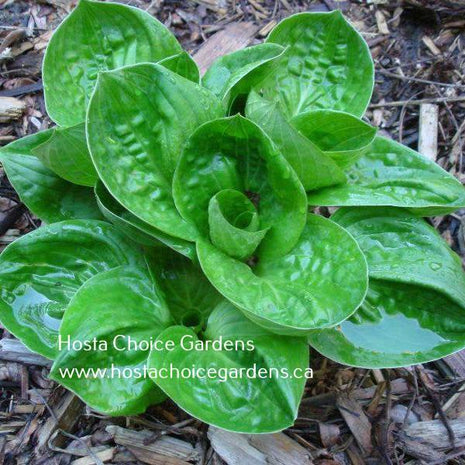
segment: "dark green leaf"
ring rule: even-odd
[[[176,345],[173,351],[151,351],[149,358],[149,368],[157,370],[168,369],[172,366],[179,369],[196,367],[204,377],[191,377],[184,379],[155,377],[153,381],[186,411],[201,420],[228,430],[245,433],[265,433],[279,431],[293,424],[297,415],[297,411],[306,380],[294,377],[294,371],[298,370],[297,376],[302,376],[308,366],[308,349],[301,339],[283,337],[272,334],[250,322],[236,309],[230,303],[224,302],[218,306],[210,316],[205,334],[200,341],[192,330],[179,326],[172,327],[164,331],[158,339],[162,341],[174,341]],[[239,350],[215,350],[211,348],[204,350],[185,350],[186,344],[218,340],[221,338],[223,343],[238,344]],[[219,378],[205,376],[207,369],[219,369]],[[253,376],[253,369],[257,371],[263,369],[262,374]],[[280,370],[287,370],[290,376],[285,378]],[[247,350],[249,340],[253,346],[253,350]],[[242,377],[237,377],[241,369],[244,373]],[[226,380],[227,371],[233,375]],[[248,378],[246,369],[251,374]]]
[[[75,393],[94,409],[108,415],[133,415],[143,412],[149,405],[163,401],[164,395],[144,372],[150,348],[147,343],[154,339],[166,328],[173,323],[162,294],[155,283],[144,273],[132,267],[123,266],[99,274],[88,280],[75,294],[66,310],[60,329],[60,338],[58,354],[51,371],[50,377]],[[93,369],[93,376],[80,377],[78,372]],[[81,345],[75,342],[82,343],[91,342],[91,350],[80,350]],[[94,339],[98,344],[92,346]]]
[[[88,141],[94,163],[101,179],[113,196],[126,208],[141,219],[165,233],[186,240],[194,240],[197,233],[193,225],[183,220],[175,208],[171,192],[171,179],[183,146],[190,134],[205,121],[219,116],[222,112],[221,105],[210,92],[157,64],[140,64],[101,74],[89,107],[87,126]]]
[[[54,128],[51,137],[44,142],[33,149],[32,153],[38,157],[44,165],[53,171],[62,178],[72,183],[85,186],[94,186],[98,178],[87,147],[85,127],[84,123],[68,128]]]
[[[408,208],[416,215],[423,216],[442,215],[456,210],[465,206],[465,190],[460,182],[433,162],[427,159],[416,152],[394,141],[380,137],[376,137],[370,150],[347,171],[349,183],[319,190],[308,195],[309,205],[330,206],[394,206]]]
[[[298,114],[311,109],[330,109],[343,111],[362,117],[371,98],[374,80],[373,64],[369,48],[361,36],[344,18],[340,11],[334,11],[330,13],[300,13],[287,18],[274,28],[267,39],[267,43],[276,43],[288,48],[279,63],[279,68],[256,88],[262,90],[266,98],[279,102],[280,108],[288,119]]]
[[[278,333],[291,334],[301,334],[315,328],[329,327],[339,323],[354,313],[364,299],[368,285],[366,260],[355,240],[341,227],[332,221],[316,215],[309,215],[306,226],[298,242],[290,252],[283,256],[270,257],[265,254],[258,256],[258,263],[254,269],[228,256],[206,241],[198,241],[197,252],[203,271],[215,287],[229,300],[257,323]]]
[[[149,256],[150,267],[164,294],[172,315],[177,324],[188,326],[203,326],[212,311],[223,298],[213,287],[202,272],[198,264],[169,249],[155,249]]]
[[[20,238],[7,247],[0,256],[0,281],[2,285],[0,303],[0,318],[2,325],[22,341],[28,348],[52,359],[56,354],[57,333],[63,313],[71,298],[83,283],[96,274],[122,265],[142,263],[140,252],[121,234],[111,225],[105,222],[86,220],[73,220],[45,226]]]
[[[338,111],[328,110],[315,110],[299,114],[291,120],[291,124],[302,134],[316,145],[321,150],[335,161],[339,167],[344,169],[351,165],[368,151],[373,141],[376,134],[376,129],[350,114]]]
[[[102,183],[98,182],[95,188],[95,193],[98,205],[104,217],[134,241],[146,246],[160,246],[165,245],[192,259],[196,258],[195,244],[165,234],[137,217],[127,210],[118,202],[111,195]]]
[[[11,143],[0,150],[0,159],[10,182],[18,194],[22,202],[37,216],[48,223],[58,222],[63,220],[84,218],[91,219],[97,219],[101,217],[92,189],[72,184],[59,177],[52,171],[44,166],[40,160],[31,153],[34,149],[48,140],[53,134],[52,129],[31,135]]]
[[[76,8],[57,29],[50,40],[44,59],[43,74],[44,92],[48,114],[58,124],[64,126],[72,126],[85,121],[86,109],[99,72],[142,62],[156,62],[164,58],[180,53],[182,49],[173,34],[162,24],[145,11],[116,3],[109,3],[81,0]]]

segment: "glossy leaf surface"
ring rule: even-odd
[[[408,365],[425,362],[442,357],[465,347],[465,277],[459,257],[453,253],[436,231],[422,219],[412,217],[403,210],[382,208],[340,209],[332,218],[346,228],[356,239],[364,252],[368,262],[370,279],[370,288],[367,299],[359,310],[338,328],[317,332],[309,337],[310,343],[325,355],[340,362],[358,366],[379,367]]]
[[[337,327],[313,332],[308,339],[309,343],[322,354],[340,363],[367,368],[380,368],[406,366],[438,359],[465,348],[465,314],[463,306],[458,305],[444,295],[430,289],[397,282],[370,279],[370,287],[367,298],[360,309],[350,318]]]
[[[210,238],[214,245],[232,257],[240,259],[245,259],[251,256],[262,240],[268,229],[259,230],[259,218],[257,210],[251,201],[245,195],[238,191],[227,189],[219,192],[211,198],[208,209]]]
[[[181,51],[181,52],[173,56],[162,59],[158,63],[162,65],[166,68],[183,77],[187,79],[196,83],[199,83],[200,79],[200,73],[198,67],[196,63],[190,55],[186,51]]]
[[[268,36],[267,43],[276,43],[288,48],[280,62],[278,69],[257,86],[265,97],[273,101],[278,101],[280,108],[288,119],[298,114],[311,109],[329,109],[345,111],[356,116],[362,116],[371,98],[374,80],[373,62],[367,44],[355,29],[347,22],[339,11],[328,13],[303,13],[294,15],[280,22]]]
[[[54,224],[42,227],[18,239],[6,248],[0,256],[0,279],[1,285],[0,318],[3,325],[29,348],[49,358],[53,358],[56,353],[57,333],[63,313],[70,300],[81,285],[97,273],[126,264],[138,264],[142,259],[139,250],[134,248],[128,240],[111,225],[104,222],[88,220],[73,220]]]
[[[0,149],[0,159],[10,182],[22,201],[33,213],[46,222],[51,223],[71,219],[100,219],[101,215],[97,206],[92,189],[72,184],[61,178],[48,168],[32,153],[34,149],[48,140],[52,135],[52,130],[47,130],[20,139]]]
[[[149,258],[150,267],[156,280],[159,284],[164,294],[171,313],[177,324],[187,326],[197,326],[202,327],[206,322],[210,314],[223,298],[208,281],[198,264],[168,249],[155,249]]]
[[[194,259],[196,255],[195,248],[195,244],[183,240],[164,233],[140,219],[124,208],[108,191],[100,180],[95,187],[95,193],[98,205],[105,219],[112,223],[132,240],[146,246],[160,246],[165,245],[190,258]]]
[[[291,119],[291,123],[297,130],[316,145],[328,156],[332,158],[340,168],[345,168],[349,166],[367,152],[376,134],[376,129],[368,124],[348,113],[330,110],[315,110],[302,113]]]
[[[346,178],[344,172],[311,141],[298,132],[286,119],[278,107],[278,103],[261,98],[257,93],[251,92],[248,98],[246,108],[246,115],[263,129],[278,147],[280,151],[295,171],[306,190],[313,190],[345,182]]]
[[[149,352],[148,348],[139,348],[139,344],[154,338],[172,323],[171,317],[162,294],[155,283],[144,273],[134,268],[124,266],[100,273],[87,281],[75,294],[66,310],[60,330],[61,349],[53,365],[50,376],[75,393],[91,407],[107,415],[131,415],[142,413],[148,406],[159,402],[164,399],[163,393],[156,387],[148,376],[143,376]],[[76,341],[94,341],[98,341],[98,346],[89,350],[79,350],[80,346],[71,346]],[[106,371],[105,376],[99,376],[99,372],[94,372],[94,377],[85,378],[77,376],[76,371],[90,369]],[[66,344],[69,340],[71,348]]]
[[[272,70],[277,64],[285,49],[277,44],[263,44],[253,46],[222,56],[215,61],[202,78],[202,84],[220,98],[230,102],[240,94],[246,94]]]
[[[99,72],[114,69],[122,66],[145,62],[156,62],[164,58],[170,57],[181,52],[181,47],[172,33],[161,23],[143,10],[115,3],[107,3],[88,0],[81,0],[76,8],[57,29],[50,40],[44,59],[43,72],[44,93],[48,115],[60,126],[71,126],[81,123],[85,120],[86,109]]]
[[[174,205],[171,193],[171,179],[183,145],[191,133],[204,122],[220,115],[222,111],[220,104],[210,92],[159,65],[151,64],[141,64],[102,74],[97,85],[89,107],[87,126],[88,141],[94,163],[101,179],[113,196],[126,208],[141,219],[165,233],[187,240],[194,240],[197,234],[195,227],[181,218]]]
[[[259,247],[278,254],[286,252],[296,243],[305,224],[306,208],[305,194],[302,186],[292,169],[281,154],[276,151],[266,134],[255,124],[241,116],[237,116],[215,120],[203,125],[193,134],[185,148],[176,171],[173,183],[173,193],[177,208],[186,220],[195,224],[202,235],[206,238],[209,230],[208,215],[208,206],[211,198],[220,191],[226,189],[238,190],[257,200],[259,204],[260,229],[270,228]]]
[[[377,136],[370,150],[347,171],[348,183],[323,189],[308,194],[309,205],[332,206],[395,206],[409,209],[418,216],[429,216],[449,213],[465,206],[465,190],[460,182],[433,162],[427,159],[418,153],[394,141]]]
[[[72,183],[85,186],[94,186],[98,177],[88,151],[85,130],[85,126],[82,122],[82,124],[68,128],[54,128],[51,137],[37,147],[32,151],[42,162],[47,167],[53,171],[60,177]]]
[[[208,378],[205,374],[203,379],[198,377],[185,379],[163,379],[159,377],[153,380],[184,410],[205,422],[229,430],[246,433],[262,433],[278,431],[292,425],[297,415],[297,409],[304,389],[305,379],[285,378],[281,376],[230,378],[223,382],[220,378]],[[173,340],[176,344],[174,351],[151,352],[149,359],[149,367],[158,369],[169,368],[171,364],[178,369],[189,368],[194,364],[197,370],[203,370],[204,375],[209,368],[223,369],[223,377],[225,370],[241,370],[253,369],[255,363],[257,369],[287,369],[292,375],[295,369],[300,369],[301,375],[308,365],[308,349],[302,339],[289,338],[272,334],[249,321],[236,309],[230,304],[225,302],[219,305],[210,316],[203,340],[241,341],[245,344],[250,339],[255,347],[254,351],[240,350],[229,351],[223,350],[184,350],[181,344],[199,340],[192,330],[178,326],[167,329],[158,338],[164,341]]]
[[[309,215],[306,226],[298,242],[290,252],[280,257],[269,257],[265,254],[259,255],[257,267],[253,268],[226,255],[206,241],[199,241],[197,245],[198,256],[203,270],[210,281],[225,297],[245,312],[248,317],[267,328],[279,333],[298,334],[317,328],[333,326],[350,316],[363,301],[368,285],[366,260],[354,239],[342,228],[330,220],[314,215]]]
[[[462,269],[460,257],[454,253],[433,227],[421,218],[414,218],[403,210],[382,208],[350,209],[344,208],[339,210],[333,215],[332,219],[342,226],[354,236],[367,258],[370,276],[376,279],[398,281],[432,288],[446,294],[460,305],[465,306],[465,274]]]

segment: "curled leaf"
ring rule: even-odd
[[[140,64],[101,74],[88,109],[87,134],[92,158],[100,178],[115,199],[136,216],[163,232],[185,240],[194,240],[197,233],[194,226],[183,219],[176,210],[172,196],[171,179],[183,146],[190,134],[205,121],[219,116],[222,112],[221,105],[210,92],[156,64]]]
[[[319,149],[323,151],[325,155],[334,160],[340,168],[344,169],[351,165],[368,151],[373,141],[376,134],[376,129],[359,119],[348,113],[330,110],[314,110],[299,114],[291,120],[291,124],[303,135],[317,145]]]
[[[204,272],[213,285],[229,300],[255,322],[277,333],[286,334],[303,334],[313,329],[334,326],[354,313],[364,299],[368,285],[366,260],[352,236],[334,222],[316,215],[308,215],[306,226],[297,244],[286,254],[279,256],[268,256],[264,253],[257,256],[258,262],[253,268],[228,256],[206,241],[198,241],[197,246],[198,257]]]

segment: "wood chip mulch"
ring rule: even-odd
[[[358,369],[341,366],[312,352],[313,379],[308,383],[297,421],[293,427],[276,435],[243,436],[212,428],[192,418],[168,401],[136,417],[105,417],[90,410],[75,396],[47,379],[48,361],[25,351],[12,336],[0,328],[0,464],[63,464],[84,465],[108,463],[129,464],[284,464],[288,465],[405,464],[465,464],[465,354],[460,353],[441,361],[410,368],[379,370]],[[256,26],[256,43],[260,42],[281,18],[300,11],[328,11],[339,7],[363,34],[376,62],[376,87],[367,118],[383,132],[415,149],[422,144],[427,155],[464,183],[465,103],[465,5],[463,0],[374,0],[370,1],[342,0],[303,1],[283,0],[133,0],[124,2],[143,8],[164,22],[177,36],[185,48],[193,53],[211,36],[231,24],[252,23]],[[49,127],[51,123],[45,112],[40,74],[42,56],[53,29],[74,6],[75,0],[50,0],[34,1],[0,0],[0,145]],[[0,167],[0,250],[20,236],[40,226],[40,221],[23,206]],[[453,214],[431,220],[456,252],[465,258],[464,209]],[[429,137],[431,131],[422,130],[427,123],[437,129],[437,143]]]

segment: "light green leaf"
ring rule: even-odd
[[[18,239],[7,247],[0,256],[0,280],[1,284],[0,305],[0,320],[3,326],[23,342],[28,348],[49,358],[55,358],[58,331],[63,313],[71,298],[83,283],[96,274],[122,265],[143,263],[140,252],[121,234],[111,225],[104,222],[88,220],[72,220],[42,227]]]
[[[370,277],[382,280],[398,281],[432,288],[447,295],[465,308],[465,274],[462,269],[460,257],[454,253],[433,227],[421,218],[414,218],[406,212],[399,209],[377,208],[354,209],[345,208],[338,210],[331,218],[352,234],[359,244],[367,259]]]
[[[246,111],[247,117],[263,128],[276,145],[295,171],[306,190],[313,190],[345,182],[346,176],[336,163],[328,157],[311,141],[298,132],[286,119],[278,107],[278,103],[264,99],[255,92],[251,92],[247,100]]]
[[[291,119],[291,124],[302,134],[316,145],[328,156],[332,158],[340,168],[344,169],[351,165],[368,151],[375,137],[377,129],[348,113],[330,110],[314,110],[302,113]]]
[[[303,334],[313,329],[334,326],[353,314],[364,299],[368,285],[366,260],[355,240],[341,227],[330,220],[316,215],[308,215],[307,224],[298,242],[290,252],[283,256],[273,257],[258,254],[258,264],[253,268],[228,256],[206,241],[198,241],[197,252],[203,270],[207,277],[222,294],[255,322],[275,332],[283,334]]]
[[[172,33],[162,24],[143,10],[115,3],[108,3],[85,0],[81,0],[78,5],[53,34],[44,56],[43,75],[44,93],[48,115],[60,126],[72,126],[85,121],[86,109],[99,72],[143,62],[155,62],[182,52],[181,47]]]
[[[97,219],[101,218],[92,189],[72,184],[59,177],[31,153],[37,147],[47,141],[53,134],[53,130],[46,130],[20,139],[0,149],[0,159],[10,182],[18,194],[21,200],[31,211],[45,222],[50,223],[71,219],[85,218],[90,219]]]
[[[289,338],[272,334],[250,322],[236,309],[230,303],[224,302],[218,306],[209,318],[207,329],[201,339],[190,329],[178,326],[167,329],[157,338],[162,341],[175,341],[175,350],[151,351],[149,358],[149,367],[154,370],[170,369],[170,365],[179,369],[195,367],[204,377],[193,377],[178,379],[174,377],[153,377],[156,384],[186,411],[205,422],[232,431],[246,433],[268,433],[282,430],[294,423],[305,384],[304,373],[308,365],[308,349],[301,339]],[[221,337],[224,346],[237,344],[239,349],[234,351],[209,349],[205,350],[184,350],[183,344],[219,341]],[[205,375],[208,369],[217,369],[221,378],[209,377]],[[289,377],[284,377],[281,370],[287,370]],[[253,369],[263,374],[253,376]],[[249,341],[253,350],[247,350]],[[294,372],[303,378],[298,380]],[[237,377],[242,370],[243,376]],[[225,379],[230,372],[231,377]],[[250,376],[246,376],[249,369]]]
[[[36,155],[42,162],[45,166],[53,171],[62,178],[72,183],[84,186],[94,186],[98,178],[87,147],[84,123],[68,128],[54,128],[51,137],[44,142],[33,149],[32,154]]]
[[[340,327],[316,332],[309,337],[309,341],[317,350],[341,363],[367,367],[385,367],[409,365],[416,363],[422,363],[446,356],[465,347],[465,275],[459,258],[433,228],[422,219],[412,217],[403,210],[382,208],[367,208],[362,210],[356,209],[341,209],[332,217],[353,235],[366,255],[369,269],[370,287],[367,299],[359,310],[349,319],[342,323]]]
[[[309,193],[308,200],[310,205],[328,206],[394,206],[407,208],[417,216],[429,216],[446,214],[465,206],[465,190],[460,182],[433,162],[427,159],[416,152],[394,141],[380,137],[376,137],[370,150],[347,171],[349,182],[346,184],[330,187]]]
[[[195,248],[195,244],[168,235],[164,233],[140,219],[127,210],[118,202],[111,195],[100,180],[96,185],[95,189],[95,193],[98,205],[105,219],[114,224],[119,230],[127,235],[132,240],[146,246],[167,246],[191,259],[195,259],[196,255]]]
[[[373,61],[367,44],[359,34],[344,18],[340,11],[334,11],[330,13],[300,13],[285,19],[274,28],[267,39],[267,43],[274,43],[288,47],[275,72],[271,73],[267,79],[258,86],[257,90],[261,89],[265,98],[279,102],[280,108],[288,119],[298,114],[311,109],[330,109],[344,111],[359,117],[363,115],[371,98],[374,81]]]
[[[208,215],[208,207],[211,197],[224,189],[232,189],[240,191],[257,202],[260,221],[260,229],[270,228],[259,247],[278,254],[287,252],[296,243],[305,224],[307,206],[303,188],[293,170],[282,156],[273,146],[266,134],[255,124],[239,115],[232,117],[215,120],[201,126],[190,138],[180,159],[173,181],[173,194],[178,210],[185,219],[195,224],[200,232],[205,238],[209,232]]]
[[[122,266],[99,274],[86,281],[71,300],[64,315],[60,330],[59,351],[51,370],[50,377],[75,393],[92,408],[107,415],[119,416],[124,415],[133,415],[144,412],[149,405],[160,402],[164,399],[164,395],[154,384],[144,371],[150,348],[148,343],[173,323],[159,287],[146,274],[132,267]],[[92,342],[99,341],[91,350],[80,350],[78,343]],[[76,372],[93,369],[94,376],[86,377],[79,377]]]
[[[198,84],[200,81],[200,75],[198,67],[196,63],[188,53],[183,51],[175,55],[162,59],[158,63],[162,65],[166,68],[183,77]]]
[[[465,348],[465,309],[443,295],[430,289],[398,282],[370,279],[370,288],[366,300],[355,314],[337,327],[313,332],[308,339],[311,346],[327,357],[340,363],[367,368],[384,368],[406,366],[435,360]]]
[[[202,79],[202,84],[220,98],[230,104],[239,94],[247,94],[253,86],[260,82],[277,64],[285,49],[277,44],[269,44],[263,43],[257,45],[242,49],[232,53],[219,57],[206,72]]]
[[[165,233],[186,240],[195,240],[197,233],[193,225],[183,220],[175,208],[171,192],[171,179],[184,143],[193,131],[204,122],[221,115],[222,111],[221,105],[210,92],[157,64],[140,64],[101,74],[89,106],[87,125],[88,142],[92,158],[101,179],[113,196],[126,208],[139,218]]]
[[[151,269],[164,294],[172,315],[177,324],[202,329],[211,313],[218,303],[224,299],[209,282],[203,273],[198,264],[166,248],[154,250],[148,257]]]
[[[257,211],[252,202],[242,193],[237,190],[226,189],[219,192],[211,198],[208,209],[209,219],[210,237],[213,244],[230,256],[241,260],[250,257],[261,242],[268,229],[259,230],[259,219]]]

